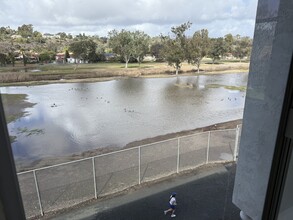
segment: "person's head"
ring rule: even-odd
[[[173,192],[171,195],[171,197],[176,197],[176,192]]]

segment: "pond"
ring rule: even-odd
[[[28,102],[37,103],[32,107],[26,109],[28,115],[8,124],[9,134],[16,136],[16,141],[12,143],[13,152],[16,159],[36,160],[48,157],[54,157],[75,154],[94,149],[109,147],[120,148],[131,142],[160,135],[207,126],[213,124],[242,118],[245,98],[245,90],[248,74],[244,73],[228,74],[207,75],[165,78],[133,78],[91,83],[72,83],[31,86],[1,87],[1,93],[16,94],[28,94]]]

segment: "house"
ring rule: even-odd
[[[43,36],[45,38],[54,38],[56,36],[54,34],[46,33],[44,33]]]
[[[232,53],[226,53],[222,58],[226,60],[232,60],[236,59],[233,55]]]
[[[114,61],[116,57],[116,54],[112,53],[104,53],[105,59],[107,61]]]
[[[143,58],[143,61],[148,62],[152,62],[156,61],[156,57],[152,55],[149,54],[147,55]]]
[[[56,64],[57,63],[65,63],[65,53],[63,52],[61,53],[57,53],[55,57]],[[69,53],[70,57],[72,57],[73,53]],[[69,61],[67,61],[71,59],[69,58],[68,57],[66,62],[70,62]]]
[[[55,61],[58,63],[64,63],[65,55],[65,53],[57,53],[55,57]]]
[[[80,63],[78,64],[88,63],[88,61],[86,60],[76,58],[70,57],[72,58],[67,58],[67,63],[73,64]]]
[[[15,35],[11,35],[12,40],[13,39],[17,39],[22,38],[22,36],[20,35],[13,34]]]

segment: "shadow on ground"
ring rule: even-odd
[[[72,219],[95,220],[146,220],[169,219],[170,215],[164,215],[163,210],[168,208],[168,202],[171,191],[177,192],[177,202],[176,219],[193,220],[240,220],[239,214],[240,210],[232,203],[232,197],[236,166],[234,163],[220,164],[210,165],[188,174],[176,176],[162,182],[154,184],[137,191],[118,197],[98,202],[90,206],[81,208],[51,219],[60,220]]]

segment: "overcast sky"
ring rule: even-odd
[[[152,36],[156,36],[160,34],[169,34],[171,26],[176,26],[188,21],[193,23],[190,34],[197,30],[204,28],[208,29],[211,37],[219,37],[229,33],[253,37],[257,4],[257,0],[102,0],[0,0],[0,26],[9,26],[14,29],[23,24],[32,24],[35,30],[45,33],[53,33],[64,32],[74,34],[83,33],[92,35],[107,36],[108,31],[114,29],[141,30]]]

